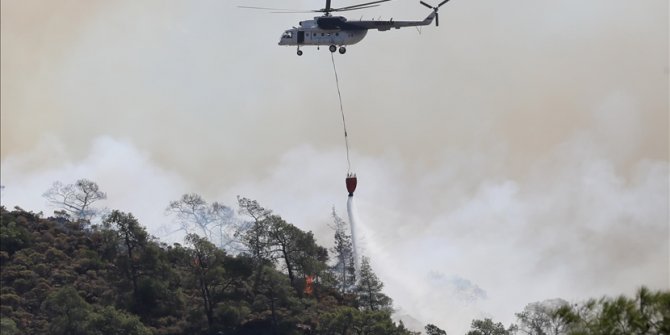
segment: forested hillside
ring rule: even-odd
[[[151,236],[132,214],[115,210],[105,215],[100,224],[92,224],[86,219],[71,219],[67,216],[47,217],[17,208],[11,212],[1,207],[0,287],[2,335],[17,334],[415,334],[391,320],[392,300],[382,292],[383,286],[364,257],[358,278],[353,268],[350,236],[346,233],[344,222],[334,214],[334,246],[330,251],[316,244],[311,232],[302,231],[252,200],[242,198],[239,202],[241,213],[252,219],[235,235],[244,251],[232,255],[197,234],[187,234],[183,244],[168,245]],[[518,324],[506,327],[489,319],[473,320],[470,335],[498,334],[670,334],[670,292],[653,292],[642,287],[635,297],[602,298],[577,304],[556,300],[530,304],[517,315]],[[435,325],[426,325],[425,330],[428,335],[447,334]]]
[[[85,220],[71,220],[64,218],[49,218],[19,209],[11,212],[2,207],[2,244],[0,258],[2,269],[2,333],[101,334],[297,334],[309,333],[330,334],[355,333],[384,334],[408,334],[404,327],[391,322],[391,300],[381,292],[382,284],[365,261],[357,282],[352,281],[350,266],[344,266],[344,280],[338,279],[338,271],[328,263],[328,251],[316,244],[311,233],[302,231],[250,200],[245,199],[245,210],[255,219],[240,238],[248,251],[234,256],[195,234],[188,234],[184,244],[167,245],[150,236],[142,225],[129,213],[113,211],[98,225],[91,225]]]

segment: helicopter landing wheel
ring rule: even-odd
[[[346,52],[346,47],[342,46],[339,48],[339,53],[341,54],[345,54]]]
[[[298,49],[297,54],[298,56],[302,56],[303,55],[303,51],[299,50]]]
[[[332,53],[336,52],[337,48],[335,45],[330,45],[329,47],[329,51]]]

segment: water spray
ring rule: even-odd
[[[360,271],[360,264],[357,246],[356,233],[355,235],[356,230],[355,217],[354,213],[355,209],[353,198],[353,196],[349,196],[347,203],[347,209],[351,230],[351,235],[352,245],[354,260],[354,267],[357,278]]]
[[[354,212],[355,210],[353,194],[356,188],[357,184],[357,179],[356,174],[348,173],[345,183],[347,188],[348,194],[347,209],[350,225],[353,252],[354,260],[354,266],[356,274],[358,277],[359,269],[359,261],[357,245],[356,236],[356,230],[355,217]]]

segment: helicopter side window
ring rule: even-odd
[[[282,38],[292,38],[292,32],[290,31],[286,31],[282,36]]]

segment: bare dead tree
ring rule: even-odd
[[[208,213],[208,204],[200,195],[193,193],[182,195],[181,199],[170,202],[166,210],[169,213],[176,215],[177,219],[180,224],[180,229],[188,234],[192,233],[194,228],[196,227],[200,229],[205,237],[209,239],[211,235],[209,227],[213,218]]]
[[[236,219],[234,210],[229,207],[215,201],[211,206],[211,210],[216,219],[212,228],[217,230],[219,242],[219,248],[232,249],[237,249],[233,244],[236,242],[236,235],[240,228]]]
[[[174,214],[179,222],[180,226],[177,231],[181,230],[188,234],[192,233],[197,230],[206,238],[220,248],[228,248],[234,241],[237,230],[237,226],[233,210],[221,203],[215,202],[210,205],[198,194],[192,193],[190,194],[185,194],[178,200],[170,202],[166,210],[167,214]]]
[[[106,199],[107,195],[99,189],[98,183],[85,179],[79,179],[73,184],[69,184],[65,185],[59,181],[54,182],[51,188],[46,191],[43,195],[48,201],[52,205],[64,211],[74,219],[87,220],[91,220],[99,211],[91,206],[95,202]]]

